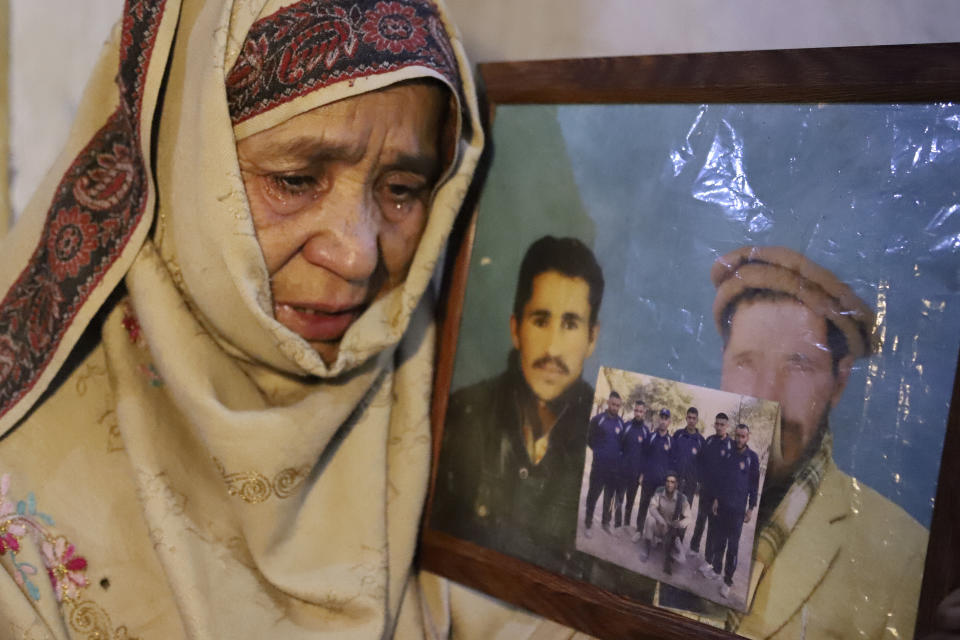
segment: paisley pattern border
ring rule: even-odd
[[[235,125],[286,102],[332,84],[390,72],[414,65],[430,68],[447,79],[462,97],[462,88],[452,47],[443,27],[436,5],[428,0],[382,0],[374,3],[352,0],[303,0],[257,21],[248,32],[239,56],[227,77],[227,94],[232,121]]]
[[[43,232],[30,260],[0,302],[0,416],[4,415],[34,386],[54,356],[63,337],[92,291],[98,286],[123,249],[143,215],[148,195],[145,163],[141,154],[140,119],[146,74],[166,2],[162,0],[126,0],[117,81],[120,97],[119,105],[106,122],[74,160],[57,187],[47,214]]]

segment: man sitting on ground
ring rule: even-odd
[[[672,560],[682,561],[684,556],[681,543],[684,534],[691,522],[690,505],[685,496],[677,490],[678,477],[675,472],[671,471],[666,474],[663,486],[657,489],[651,499],[643,530],[645,548],[642,560],[646,561],[649,557],[653,545],[663,543],[665,553],[664,572],[668,575],[672,573]]]

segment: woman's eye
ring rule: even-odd
[[[310,206],[323,195],[326,188],[325,180],[323,174],[307,173],[288,174],[280,173],[259,175],[260,190],[263,195],[265,203],[275,212],[283,215],[287,215],[301,211]]]
[[[378,189],[381,208],[388,216],[405,213],[412,207],[422,203],[429,189],[428,181],[424,177],[414,174],[403,173],[389,176],[382,180]]]
[[[397,183],[388,185],[387,189],[388,189],[390,195],[396,199],[400,199],[409,198],[413,196],[415,192],[414,188],[406,184]]]
[[[307,175],[271,175],[269,179],[271,186],[283,192],[293,195],[300,195],[313,189],[317,184],[317,180],[313,176]]]

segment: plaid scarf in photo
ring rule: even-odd
[[[755,562],[756,574],[751,581],[747,602],[752,603],[758,584],[786,542],[812,498],[817,491],[828,468],[832,463],[832,435],[828,430],[823,438],[821,446],[796,475],[792,483],[766,523],[762,524],[755,542]],[[733,632],[738,628],[745,614],[734,610],[728,610],[726,629]]]

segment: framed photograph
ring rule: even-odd
[[[599,637],[706,638],[880,637],[920,635],[930,628],[935,604],[960,583],[960,479],[940,462],[960,454],[960,398],[957,375],[960,342],[960,97],[959,44],[723,53],[506,63],[479,66],[490,107],[491,154],[485,183],[452,244],[455,256],[444,283],[445,308],[433,407],[435,464],[420,550],[423,567]]]

